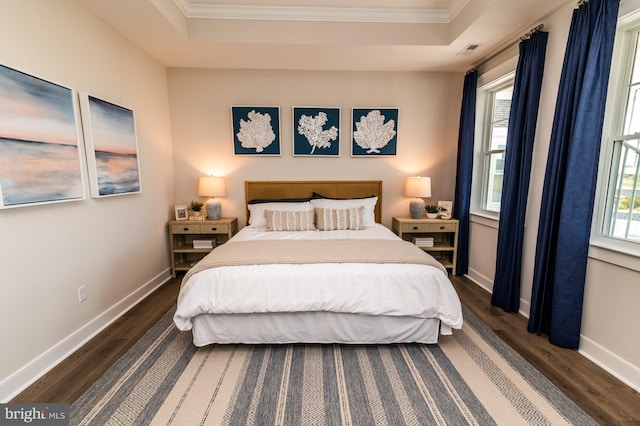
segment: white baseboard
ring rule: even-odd
[[[481,274],[477,271],[472,268],[468,268],[468,274],[465,276],[489,293],[493,292],[492,291],[493,285],[493,280]]]
[[[581,335],[579,348],[578,352],[638,392],[640,392],[640,369],[614,354],[610,352],[601,346],[582,335]]]
[[[480,287],[487,291],[487,292],[492,293],[493,281],[472,268],[469,268],[468,273],[466,276],[468,278]],[[521,298],[520,301],[519,311],[518,313],[522,315],[526,318],[529,318],[530,306],[529,302]]]
[[[579,353],[638,392],[640,392],[640,369],[614,354],[581,334],[580,341]],[[493,285],[492,281],[473,270],[469,267],[469,273],[465,276],[487,292],[491,293],[490,289]],[[530,307],[530,303],[521,299],[519,314],[523,315],[525,318],[529,318]]]
[[[171,278],[170,269],[166,269],[126,297],[46,351],[11,375],[0,383],[0,402],[6,403],[41,377],[124,314],[155,290]]]
[[[529,319],[530,309],[530,303],[527,301],[521,298],[520,300],[519,313],[521,315],[528,319]]]
[[[120,301],[91,321],[45,352],[0,383],[0,400],[3,404],[9,401],[19,393],[41,377],[100,332],[112,323],[155,290],[170,279],[170,271],[167,269]],[[640,393],[640,369],[617,356],[584,336],[581,336],[579,352],[584,356],[629,386]],[[469,268],[468,278],[489,293],[493,281]],[[528,317],[526,313],[520,312],[523,316]],[[521,306],[528,303],[521,301]]]

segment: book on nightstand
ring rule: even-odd
[[[434,238],[432,237],[414,237],[413,240],[413,244],[414,244],[419,247],[434,247]]]
[[[215,241],[213,240],[208,240],[194,239],[193,242],[193,248],[196,249],[211,249],[215,247]]]

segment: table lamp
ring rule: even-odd
[[[411,218],[416,219],[422,218],[424,214],[425,204],[423,198],[431,197],[431,182],[430,177],[407,177],[405,185],[404,194],[405,196],[414,198],[410,203],[410,212]]]
[[[210,197],[205,204],[207,215],[207,219],[212,220],[220,219],[221,215],[221,203],[213,197],[222,197],[226,196],[226,186],[224,178],[213,176],[199,177],[198,195],[203,196]]]

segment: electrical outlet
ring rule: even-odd
[[[77,288],[78,300],[80,304],[86,300],[87,300],[87,290],[85,285]]]

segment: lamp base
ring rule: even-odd
[[[212,220],[216,220],[220,219],[221,215],[221,203],[213,198],[208,199],[205,204],[207,215],[207,219]]]
[[[419,219],[423,217],[424,215],[425,204],[423,200],[421,199],[415,199],[410,202],[410,214],[412,219]]]

